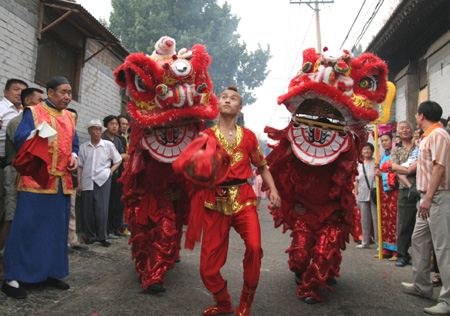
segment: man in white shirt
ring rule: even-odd
[[[18,115],[10,120],[7,127],[4,123],[4,128],[6,129],[5,152],[5,161],[6,161],[3,174],[4,184],[3,188],[5,192],[4,195],[4,205],[5,213],[2,224],[0,226],[0,251],[4,248],[11,226],[17,204],[18,194],[15,183],[17,176],[17,170],[12,165],[12,163],[17,154],[17,149],[15,145],[14,138],[15,133],[23,117],[23,111]],[[22,90],[21,97],[21,102],[24,108],[42,103],[44,99],[43,91],[36,88],[28,88]]]
[[[111,245],[107,240],[107,228],[109,199],[111,183],[111,176],[120,165],[122,161],[122,158],[112,142],[105,141],[101,139],[103,129],[100,120],[94,119],[89,123],[88,130],[91,140],[82,144],[79,151],[79,165],[77,194],[81,196],[82,208],[84,215],[84,226],[85,230],[86,244],[91,244],[98,240],[105,248]]]
[[[6,165],[6,153],[5,149],[6,139],[6,132],[7,126],[10,120],[19,115],[22,111],[21,91],[29,87],[24,81],[17,79],[10,79],[6,82],[3,99],[0,102],[0,223],[2,223],[5,212],[4,189],[4,168]]]
[[[21,113],[23,109],[21,103],[21,94],[22,90],[28,88],[28,85],[24,81],[17,79],[9,79],[5,86],[4,94],[4,98],[0,102],[0,119],[2,123],[0,131],[0,157],[5,157],[5,150],[6,128],[9,121],[13,118],[17,116]]]

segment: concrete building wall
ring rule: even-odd
[[[391,118],[398,122],[405,119],[409,120],[414,123],[413,113],[415,114],[421,98],[420,94],[424,92],[423,99],[435,101],[439,103],[443,109],[443,118],[450,117],[450,32],[447,32],[429,47],[426,54],[419,59],[421,61],[425,60],[427,64],[428,81],[425,89],[419,93],[419,81],[418,60],[413,61],[396,75],[394,82],[397,90],[392,113]]]
[[[0,96],[3,97],[3,92],[6,81],[10,78],[17,78],[26,81],[30,87],[36,87],[44,90],[46,89],[35,82],[38,42],[37,38],[38,18],[40,0],[1,0],[0,5]],[[81,143],[86,141],[88,137],[86,127],[91,119],[96,118],[101,119],[110,114],[116,115],[120,114],[121,94],[119,87],[114,80],[113,72],[123,61],[109,50],[105,50],[87,62],[81,70],[79,100],[71,102],[70,106],[78,111],[79,117],[77,129]],[[100,44],[94,40],[87,40],[85,59],[97,51]]]
[[[405,120],[407,116],[407,110],[408,106],[407,97],[407,79],[406,75],[407,71],[407,67],[405,67],[396,77],[393,83],[396,87],[396,93],[393,105],[391,112],[391,117],[390,122],[399,121]]]
[[[443,117],[446,118],[450,115],[450,32],[448,32],[431,46],[426,55],[428,70],[429,100],[435,101],[441,105],[443,109]]]

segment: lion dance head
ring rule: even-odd
[[[212,93],[213,85],[210,79],[207,69],[211,62],[211,59],[203,45],[197,44],[190,49],[181,49],[176,55],[175,51],[176,43],[174,39],[164,36],[155,45],[155,49],[152,55],[137,53],[130,54],[122,65],[117,68],[114,74],[118,85],[126,91],[131,100],[127,105],[127,111],[132,119],[132,133],[136,135],[135,131],[142,131],[143,136],[138,138],[142,148],[147,149],[154,159],[164,162],[173,162],[188,143],[197,137],[198,133],[203,127],[205,119],[212,120],[218,115],[217,99]]]
[[[358,144],[364,144],[367,139],[366,125],[379,117],[379,104],[385,100],[387,92],[387,64],[374,55],[367,53],[355,58],[349,50],[342,50],[332,52],[325,48],[323,54],[318,54],[314,48],[303,51],[303,64],[301,69],[295,77],[291,80],[288,92],[278,98],[278,103],[285,105],[288,111],[292,113],[292,121],[286,130],[287,136],[291,143],[295,155],[302,161],[311,165],[324,165],[333,161],[342,153],[349,149],[352,139],[359,139]],[[276,134],[273,129],[267,128],[270,137],[276,139]]]

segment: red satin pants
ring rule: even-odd
[[[158,199],[156,212],[162,215],[156,223],[149,220],[148,224],[144,225],[137,222],[137,217],[134,212],[130,213],[129,221],[131,228],[131,237],[129,243],[132,243],[132,258],[135,259],[135,267],[140,276],[142,283],[141,285],[144,290],[149,286],[155,283],[163,284],[166,272],[174,267],[174,262],[179,256],[178,254],[179,240],[181,236],[176,226],[176,217],[174,213],[173,203],[164,199]]]
[[[340,251],[341,247],[344,243],[343,237],[343,229],[341,221],[336,221],[330,220],[323,222],[319,229],[312,230],[311,227],[301,218],[297,220],[291,236],[293,241],[290,248],[285,251],[289,253],[289,266],[291,271],[302,274],[302,283],[297,290],[297,296],[301,299],[310,296],[321,302],[322,298],[319,292],[319,287],[323,286],[332,291],[334,290],[326,284],[327,279],[333,279],[339,276],[340,265],[342,258]]]
[[[206,209],[202,243],[200,269],[200,273],[204,284],[211,293],[217,293],[225,287],[226,282],[219,271],[226,261],[229,243],[229,236],[230,228],[234,227],[235,231],[239,234],[244,241],[246,248],[243,261],[244,273],[244,281],[252,288],[257,286],[259,282],[262,253],[260,228],[257,211],[255,206],[249,205],[236,214],[227,216],[217,211]]]

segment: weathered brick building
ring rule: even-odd
[[[0,90],[2,95],[4,86],[8,78],[18,78],[27,82],[30,87],[36,87],[44,90],[46,81],[52,76],[59,75],[67,77],[71,83],[73,90],[73,100],[70,106],[78,111],[79,119],[77,129],[81,142],[88,139],[86,126],[92,118],[102,118],[111,114],[117,115],[124,112],[127,98],[114,81],[113,72],[123,61],[129,53],[115,36],[80,5],[72,1],[58,0],[1,0],[0,5]]]
[[[427,100],[437,101],[444,110],[443,118],[447,118],[450,114],[450,4],[448,0],[402,0],[398,6],[384,26],[369,45],[367,51],[372,52],[387,61],[389,69],[389,80],[396,85],[397,91],[390,121],[400,121],[406,119],[411,122],[415,122],[414,116],[420,103]]]

